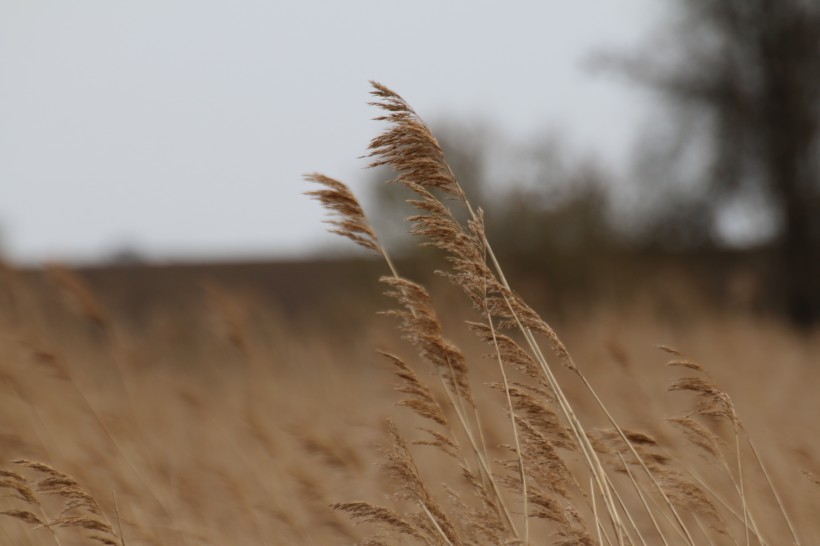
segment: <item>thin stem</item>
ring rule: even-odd
[[[621,461],[628,476],[632,482],[637,493],[660,537],[665,546],[670,546],[660,527],[641,490],[635,478],[629,469],[628,465],[624,459],[620,452],[617,453]]]
[[[645,546],[647,546],[640,531],[637,527],[636,523],[627,509],[624,503],[622,498],[616,489],[615,489],[610,482],[610,487],[614,494],[616,499],[627,517],[633,529],[638,533],[638,537]],[[634,544],[634,540],[625,526],[624,531],[630,544]]]
[[[754,445],[750,437],[747,436],[748,443],[762,471],[773,494],[784,518],[792,534],[795,545],[800,546],[801,544],[796,529],[788,515],[786,510],[765,466]]]
[[[419,504],[434,526],[448,545],[453,546],[452,543],[444,532],[435,518],[423,502],[419,501]]]
[[[713,546],[713,542],[709,536],[707,531],[696,514],[693,514],[693,518],[696,524],[706,540],[707,540],[709,546]]]
[[[125,546],[124,534],[122,528],[122,523],[118,504],[116,496],[116,492],[112,491],[112,496],[114,504],[117,524],[119,535],[120,542],[120,546]]]
[[[594,480],[592,476],[590,476],[590,488],[592,503],[593,515],[598,536],[598,541],[599,545],[603,546],[603,542],[601,534],[601,524],[597,512],[597,505],[595,500],[596,496]]]
[[[749,513],[746,500],[746,496],[744,490],[744,485],[740,447],[739,438],[739,433],[736,420],[735,422],[733,418],[736,444],[737,467],[738,471],[739,491],[742,503],[746,541],[746,545],[749,546],[750,542],[749,527],[748,521]]]
[[[510,393],[509,384],[504,366],[493,320],[486,303],[486,281],[485,284],[485,311],[490,329],[497,358],[498,367],[501,374],[514,438],[515,447],[519,465],[519,470],[522,486],[522,497],[524,524],[524,545],[529,544],[529,521],[527,480],[525,472],[523,454],[520,443],[515,414]]]

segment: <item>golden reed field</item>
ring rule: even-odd
[[[373,163],[390,165],[416,197],[409,229],[441,252],[440,276],[426,276],[428,287],[408,279],[391,260],[347,185],[321,174],[308,175],[310,194],[333,214],[333,230],[371,251],[375,260],[360,272],[382,271],[368,298],[353,286],[351,270],[317,262],[324,276],[303,274],[288,302],[278,307],[241,283],[207,283],[183,276],[166,292],[154,287],[129,299],[101,277],[53,266],[39,273],[3,268],[0,279],[0,544],[40,545],[109,544],[115,545],[396,544],[769,545],[820,544],[820,400],[820,335],[795,333],[777,321],[693,305],[685,314],[667,312],[647,299],[589,306],[549,323],[511,286],[483,230],[483,213],[469,202],[426,124],[397,94],[374,83],[376,106],[382,110],[387,129],[371,143]],[[139,319],[125,311],[139,306]]]

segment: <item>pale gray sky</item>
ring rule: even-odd
[[[660,20],[659,1],[643,0],[505,2],[463,1],[347,1],[107,0],[0,0],[0,225],[3,253],[14,261],[35,262],[50,259],[85,261],[103,258],[126,244],[156,260],[293,256],[328,245],[319,206],[303,197],[302,173],[319,170],[360,187],[365,162],[357,159],[379,128],[368,105],[368,79],[377,79],[402,94],[426,119],[476,117],[493,124],[511,138],[520,139],[547,130],[562,135],[576,151],[598,155],[615,172],[623,168],[647,111],[644,96],[615,79],[592,74],[583,63],[595,51],[627,50],[645,41]]]

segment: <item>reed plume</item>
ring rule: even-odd
[[[491,386],[503,393],[514,445],[507,447],[514,460],[490,462],[483,440],[482,420],[470,380],[470,364],[460,350],[445,338],[430,295],[424,287],[401,277],[388,259],[392,276],[381,279],[400,308],[385,313],[399,319],[399,329],[440,378],[447,400],[442,406],[411,366],[393,354],[386,354],[401,382],[397,389],[409,397],[399,403],[442,430],[424,429],[428,439],[416,443],[434,447],[463,465],[464,479],[475,486],[475,493],[499,519],[494,532],[480,531],[474,517],[448,518],[444,505],[437,504],[396,427],[391,425],[392,448],[386,451],[390,471],[408,498],[422,508],[423,514],[413,521],[423,543],[459,544],[506,536],[508,542],[530,544],[530,518],[548,521],[553,544],[680,544],[696,545],[702,537],[711,543],[733,537],[721,515],[722,509],[741,521],[747,543],[752,535],[766,545],[763,533],[749,509],[743,479],[740,449],[741,423],[730,397],[704,376],[703,368],[670,347],[661,347],[674,357],[669,365],[700,374],[676,380],[668,390],[689,392],[697,397],[693,413],[668,420],[706,456],[728,466],[722,452],[723,441],[693,418],[725,419],[736,433],[736,474],[729,471],[742,505],[737,511],[677,460],[652,436],[620,426],[553,328],[512,289],[485,234],[484,212],[469,201],[432,130],[402,97],[381,83],[372,82],[374,102],[386,127],[369,145],[370,166],[390,166],[396,175],[392,181],[408,188],[415,196],[407,201],[418,211],[408,219],[411,233],[419,237],[422,244],[444,250],[449,266],[442,274],[462,290],[483,320],[467,323],[478,339],[491,348],[490,357],[497,362],[500,381]],[[387,255],[348,187],[321,174],[307,177],[328,189],[310,193],[341,218],[332,222],[333,231],[369,249]],[[588,430],[574,409],[580,402],[569,398],[542,349],[542,341],[576,377],[611,427],[604,430]],[[395,521],[379,507],[358,503],[338,506],[361,520]],[[768,474],[751,442],[751,448],[797,543],[798,537]],[[480,473],[474,473],[457,438],[463,433]],[[448,488],[455,513],[468,514],[468,506]],[[520,515],[509,509],[508,495],[517,496]],[[452,427],[447,413],[455,414],[458,431]],[[393,525],[405,535],[412,534],[398,522]],[[466,220],[455,211],[454,206],[466,211]],[[649,521],[649,527],[638,524],[639,517]],[[627,475],[626,487],[616,475]],[[515,373],[524,383],[510,378]]]
[[[11,497],[19,501],[22,507],[2,511],[0,514],[17,519],[37,528],[45,528],[50,531],[55,542],[58,546],[62,544],[56,529],[68,529],[78,531],[91,541],[110,546],[125,546],[124,538],[117,533],[106,517],[96,499],[82,488],[76,480],[46,464],[41,462],[20,459],[13,462],[38,476],[32,480],[17,472],[0,468],[0,488],[11,491]],[[60,500],[63,506],[56,515],[49,515],[41,496]]]

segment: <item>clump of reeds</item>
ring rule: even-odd
[[[0,467],[0,489],[4,490],[17,506],[2,510],[0,514],[16,519],[30,525],[35,529],[43,529],[49,532],[58,546],[62,544],[60,530],[72,531],[80,534],[90,541],[111,546],[125,546],[121,532],[115,529],[104,513],[98,502],[71,477],[44,463],[21,459],[13,462],[35,476],[30,478],[20,472]],[[59,508],[55,514],[49,510],[56,502]]]
[[[469,375],[474,364],[446,337],[427,289],[399,274],[354,195],[344,183],[318,173],[306,178],[321,187],[309,193],[335,215],[331,230],[384,257],[392,275],[381,278],[398,307],[386,313],[398,320],[400,331],[427,364],[438,387],[428,385],[416,365],[385,352],[398,380],[397,390],[405,396],[400,403],[424,421],[417,444],[434,448],[452,465],[463,487],[432,487],[416,463],[405,435],[391,423],[384,453],[385,467],[394,484],[401,510],[360,501],[334,505],[358,521],[376,524],[383,530],[367,544],[394,543],[399,535],[414,543],[435,545],[544,543],[569,544],[765,544],[800,543],[799,536],[767,471],[746,433],[730,399],[697,364],[668,349],[675,356],[670,365],[693,372],[669,387],[695,396],[691,413],[670,418],[670,424],[714,463],[721,466],[736,495],[729,499],[720,495],[668,446],[646,433],[625,428],[614,417],[553,329],[512,289],[484,232],[484,212],[469,201],[431,130],[402,97],[374,81],[372,94],[387,128],[370,143],[371,166],[390,166],[396,174],[394,181],[414,192],[409,202],[418,212],[409,219],[411,233],[445,252],[450,266],[442,273],[465,294],[481,318],[468,326],[488,347],[499,379],[491,388],[501,394],[496,410],[507,414],[511,444],[505,447],[507,458],[493,458],[484,438],[483,416],[489,405],[479,404]],[[763,473],[772,495],[755,502],[781,514],[792,533],[788,539],[768,537],[751,508],[745,481],[749,472]],[[554,371],[556,363],[565,366],[584,388],[586,399],[571,399]],[[582,404],[594,406],[610,425],[606,429],[589,430],[575,411]],[[710,429],[724,424],[733,441],[725,442]]]

